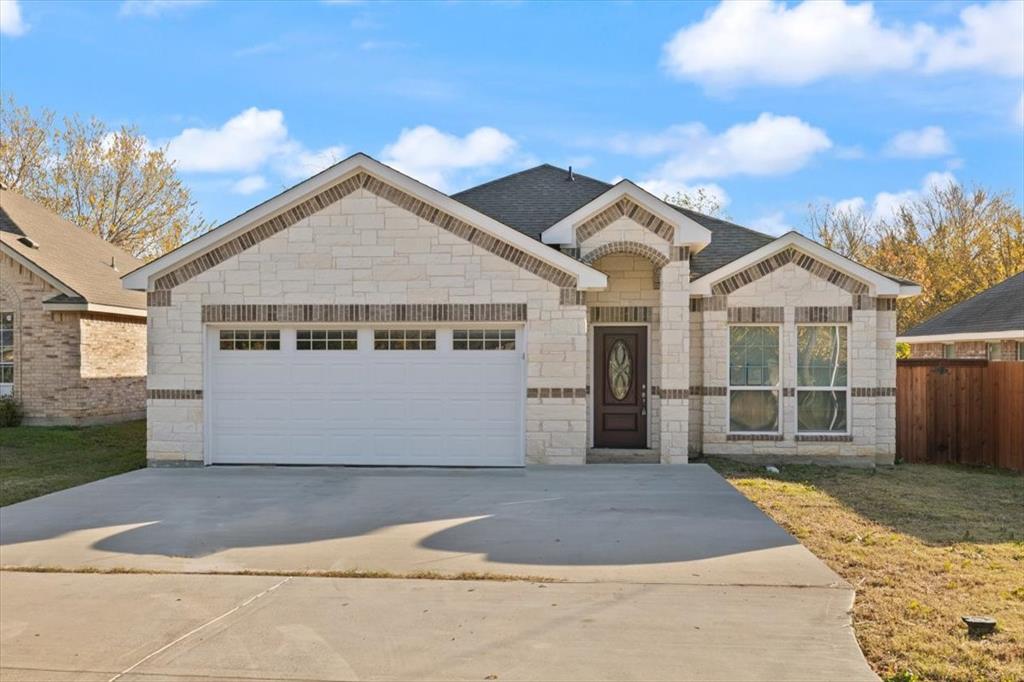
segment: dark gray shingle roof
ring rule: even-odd
[[[905,332],[900,336],[928,336],[950,334],[995,332],[1024,330],[1024,270],[1002,282],[954,306]]]
[[[568,170],[545,164],[497,179],[452,195],[458,201],[539,241],[542,232],[552,225],[610,189],[613,185],[576,173],[572,182],[568,178]],[[690,271],[697,278],[771,242],[775,238],[723,220],[667,204],[712,231],[711,244],[692,258]]]

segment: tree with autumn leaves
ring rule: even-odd
[[[58,122],[53,112],[45,109],[35,114],[27,107],[18,105],[11,95],[0,102],[0,181],[6,187],[42,204],[69,221],[102,237],[142,260],[153,259],[210,227],[199,215],[189,189],[178,176],[164,149],[152,147],[136,128],[128,126],[112,129],[98,119],[84,120],[76,114]]]

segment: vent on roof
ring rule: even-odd
[[[22,236],[18,238],[19,242],[28,247],[34,249],[39,249],[39,244],[30,238],[26,236]]]
[[[575,182],[575,178],[571,164],[568,168],[568,173],[567,180],[571,182]]]
[[[115,259],[112,255],[110,263],[110,267],[115,271],[119,271],[115,263]]]

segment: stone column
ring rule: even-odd
[[[876,438],[875,461],[877,465],[891,465],[895,463],[896,449],[896,399],[895,395],[896,377],[896,351],[895,347],[897,330],[896,298],[879,298],[877,302],[877,378],[878,394],[875,407],[875,420]]]
[[[673,247],[673,260],[661,270],[661,282],[659,318],[661,355],[660,371],[654,382],[658,389],[660,412],[660,434],[661,462],[668,464],[686,463],[688,459],[690,345],[689,340],[690,323],[689,296],[689,256],[687,247]]]

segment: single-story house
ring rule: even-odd
[[[115,246],[65,220],[48,209],[14,191],[0,188],[0,396],[13,396],[23,407],[26,424],[89,424],[145,417],[146,311],[145,294],[123,289],[120,277],[143,263]]]
[[[124,277],[125,287],[147,292],[149,308],[148,457],[152,463],[262,463],[499,466],[582,463],[611,456],[682,464],[698,453],[797,461],[814,459],[871,466],[894,458],[896,299],[920,293],[917,286],[855,263],[792,231],[778,238],[668,204],[626,179],[612,185],[545,164],[449,196],[358,153]]]
[[[903,333],[897,340],[909,344],[911,358],[986,359],[993,361],[1024,361],[1024,270],[998,284],[952,307]]]

